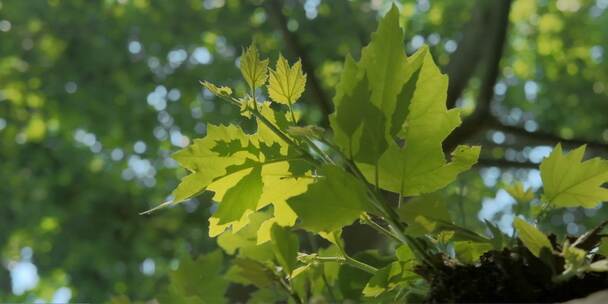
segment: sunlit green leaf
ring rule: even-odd
[[[314,232],[319,232],[321,231],[330,232],[350,224],[360,216],[368,207],[367,193],[364,185],[342,169],[334,166],[325,166],[320,171],[321,176],[317,182],[310,185],[307,192],[301,195],[288,199],[287,203],[295,212],[301,220],[302,227]]]
[[[540,231],[532,225],[523,220],[517,217],[514,221],[514,226],[518,233],[519,238],[523,243],[535,256],[540,257],[542,248],[545,248],[549,250],[553,248],[550,241],[545,234]]]
[[[270,74],[268,88],[268,92],[271,99],[275,102],[283,104],[291,105],[297,101],[304,91],[306,82],[306,76],[302,71],[301,61],[299,60],[290,67],[286,59],[281,54],[278,59],[274,70],[270,70]]]
[[[249,86],[251,90],[262,86],[266,83],[267,75],[268,59],[261,60],[259,57],[258,51],[255,45],[252,44],[244,50],[240,58],[240,69],[243,76],[245,80]]]
[[[562,147],[558,144],[550,155],[540,165],[541,176],[543,183],[544,190],[543,199],[555,207],[580,207],[591,208],[603,201],[608,200],[608,189],[601,187],[604,183],[608,182],[608,161],[598,158],[582,161],[586,146],[582,146],[566,154],[562,153]]]

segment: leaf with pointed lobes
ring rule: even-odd
[[[219,87],[214,84],[207,81],[201,81],[200,84],[207,89],[214,95],[220,97],[226,97],[232,95],[232,89],[226,86],[219,86]]]
[[[267,72],[269,60],[267,59],[261,60],[256,46],[252,43],[250,46],[243,50],[242,54],[240,58],[240,69],[243,77],[252,91],[256,89],[255,88],[263,86],[266,82],[267,78]]]
[[[270,74],[268,88],[268,92],[270,97],[273,101],[281,104],[292,105],[298,100],[304,91],[306,83],[306,75],[302,71],[301,60],[299,60],[290,67],[286,59],[280,54],[274,70],[270,69]]]
[[[602,185],[608,182],[608,161],[598,157],[584,161],[582,161],[586,146],[582,146],[566,154],[563,153],[561,145],[559,143],[549,156],[540,164],[541,178],[543,182],[544,193],[542,197],[544,201],[555,207],[577,207],[592,208],[601,202],[608,200],[608,189],[602,187]]]

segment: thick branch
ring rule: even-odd
[[[530,162],[524,162],[512,161],[504,159],[492,159],[480,158],[475,166],[480,167],[488,167],[511,168],[515,168],[534,169],[538,169],[539,164],[534,163]]]
[[[447,102],[447,108],[454,108],[457,100],[461,95],[475,71],[479,62],[483,56],[483,48],[479,46],[491,37],[492,31],[492,11],[495,7],[491,1],[479,0],[476,4],[470,21],[463,30],[464,34],[455,53],[451,56],[450,61],[445,70],[449,76],[449,84]]]
[[[566,146],[577,146],[586,145],[591,149],[600,150],[606,152],[608,149],[608,144],[596,141],[592,141],[583,139],[573,138],[568,139],[551,133],[539,131],[540,132],[529,132],[523,128],[515,126],[509,126],[504,124],[493,118],[488,120],[487,125],[492,128],[498,130],[514,135],[527,138],[538,143],[543,143],[553,145],[557,143],[561,143]]]
[[[494,95],[494,87],[497,81],[500,70],[500,61],[502,57],[509,23],[509,14],[512,0],[500,0],[497,10],[498,16],[495,22],[493,39],[490,46],[486,66],[486,71],[482,80],[481,90],[479,94],[475,111],[471,116],[464,121],[462,125],[451,134],[444,142],[443,146],[445,151],[452,151],[456,146],[476,133],[483,128],[490,114],[490,103]]]
[[[279,29],[287,46],[293,54],[301,59],[303,71],[307,74],[308,79],[307,83],[315,99],[319,105],[323,113],[322,118],[321,125],[325,127],[328,126],[327,118],[332,111],[332,104],[321,86],[320,81],[316,75],[314,66],[310,59],[306,50],[302,46],[296,34],[292,32],[288,29],[286,16],[282,12],[281,2],[277,0],[270,0],[266,2],[266,9],[271,16],[275,19]]]

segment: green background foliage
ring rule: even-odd
[[[134,300],[148,300],[168,286],[169,271],[198,264],[218,273],[225,268],[215,240],[208,238],[207,218],[217,209],[208,193],[177,206],[145,217],[138,214],[163,202],[185,173],[169,155],[207,133],[206,123],[237,122],[239,110],[219,100],[197,83],[200,79],[232,87],[240,95],[250,92],[237,67],[242,48],[254,40],[261,52],[275,61],[281,52],[292,64],[297,57],[302,58],[302,69],[308,76],[307,89],[296,106],[306,123],[328,125],[327,115],[348,53],[358,59],[380,17],[388,11],[391,1],[367,1],[107,0],[94,2],[81,0],[17,1],[1,0],[0,9],[0,302],[29,302],[64,298],[67,291],[72,301],[101,302],[120,296]],[[519,180],[536,191],[541,186],[538,165],[559,140],[566,150],[587,142],[589,155],[603,155],[608,145],[608,66],[605,33],[608,23],[607,0],[512,1],[458,1],[400,1],[400,21],[406,29],[404,49],[410,56],[426,43],[437,65],[449,75],[448,108],[461,107],[464,125],[448,141],[448,145],[483,144],[479,165],[436,195],[444,199],[453,222],[480,233],[487,229],[482,219],[490,220],[510,235],[514,211],[522,212],[502,185]],[[608,213],[603,207],[591,209],[566,208],[552,211],[544,217],[543,228],[559,233],[580,234]],[[349,252],[382,247],[373,231],[355,224],[344,231]],[[256,267],[248,258],[283,249],[268,247],[255,251],[255,232],[238,242],[241,270]],[[191,287],[176,275],[166,294]],[[360,258],[373,265],[386,266],[375,255],[364,251]],[[34,274],[38,281],[30,286],[17,279],[17,273]],[[363,277],[357,284],[365,284],[368,275],[352,269],[352,280]],[[217,242],[222,247],[232,235],[223,234]],[[270,234],[282,238],[280,229],[273,225]],[[253,128],[253,121],[240,122],[244,129]],[[235,298],[250,291],[231,290]],[[330,280],[338,273],[325,270]],[[501,45],[501,31],[505,32],[503,53]],[[218,279],[216,289],[228,286]],[[191,259],[203,253],[212,253],[204,258]],[[258,300],[268,296],[257,292]],[[285,257],[286,266],[294,257]]]

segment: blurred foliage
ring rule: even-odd
[[[176,176],[176,165],[169,154],[205,133],[207,123],[234,122],[238,110],[216,100],[197,84],[201,78],[247,91],[236,67],[241,48],[255,40],[261,51],[275,60],[281,51],[290,61],[299,56],[284,36],[288,33],[296,36],[327,96],[332,96],[345,55],[365,45],[378,17],[388,9],[390,1],[349,1],[291,0],[282,2],[287,31],[281,31],[280,17],[265,0],[115,0],[93,1],[77,0],[0,1],[0,215],[0,302],[32,302],[39,298],[49,302],[61,287],[70,287],[72,301],[102,302],[117,294],[136,300],[148,300],[160,286],[166,286],[169,271],[178,267],[180,256],[210,252],[217,246],[207,236],[207,219],[212,208],[209,194],[149,217],[137,214],[163,201],[185,171]],[[511,12],[508,39],[491,111],[506,123],[523,126],[528,131],[544,130],[565,137],[608,142],[608,64],[607,57],[608,0],[515,0]],[[468,173],[444,192],[456,223],[483,232],[482,215],[509,231],[514,202],[502,189],[502,183],[517,180],[538,189],[538,170],[491,167]],[[464,35],[463,30],[475,8],[484,1],[406,0],[401,3],[408,53],[427,43],[438,63],[446,67]],[[499,131],[488,130],[482,134],[486,154],[494,157],[538,163],[550,150]],[[604,209],[551,211],[544,226],[577,235],[608,214]],[[9,270],[31,260],[40,279],[34,289],[13,293]],[[323,115],[317,97],[308,90],[299,109],[308,123],[320,122]],[[472,112],[481,77],[476,73],[458,103],[466,113]]]

